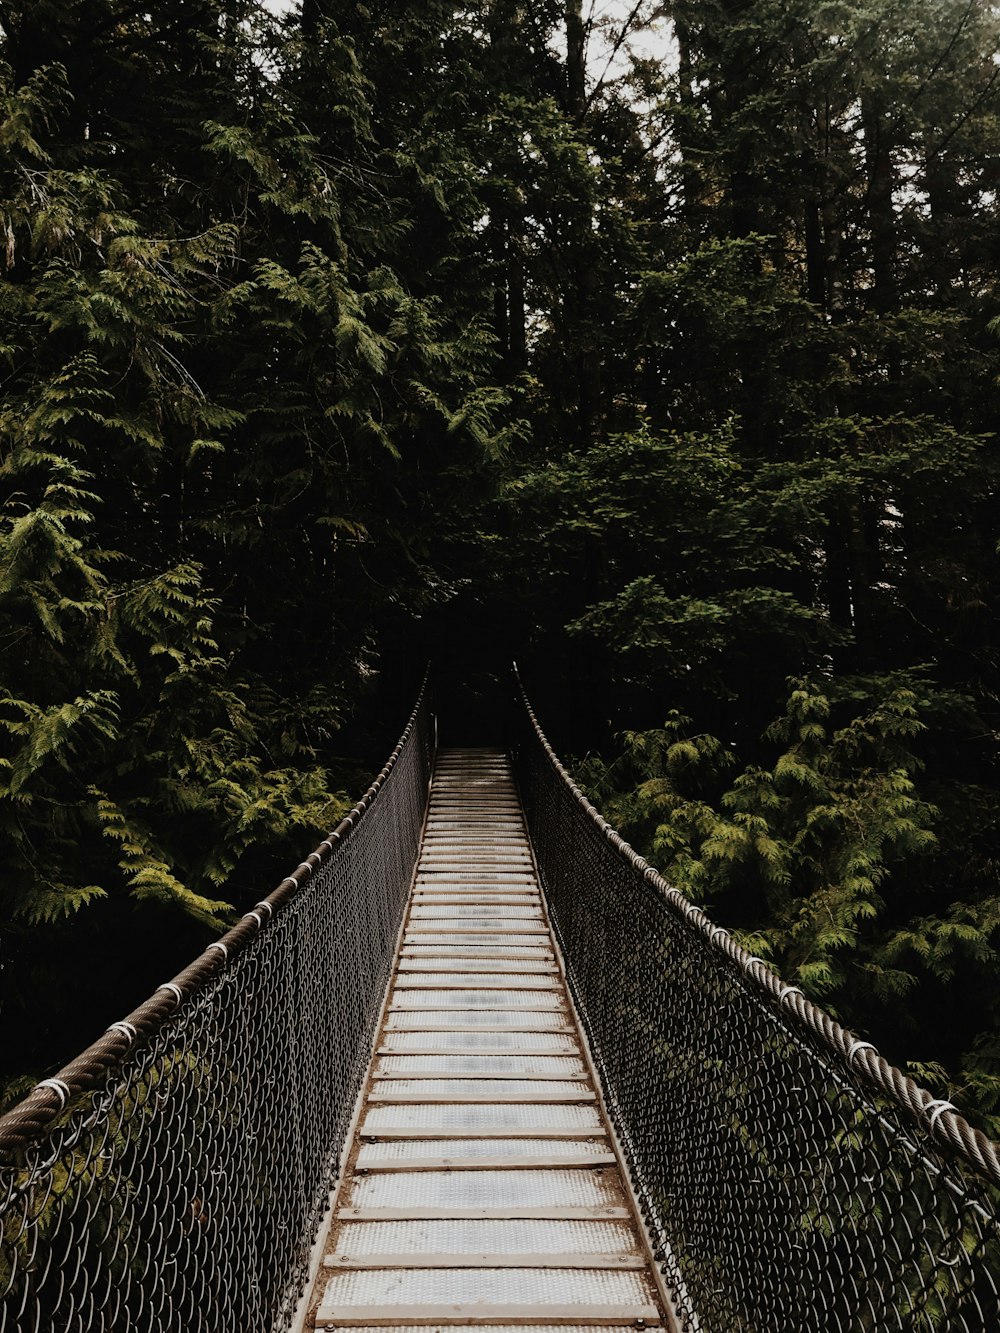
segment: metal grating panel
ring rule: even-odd
[[[596,1221],[533,1219],[434,1219],[436,1220],[347,1222],[340,1225],[335,1253],[355,1256],[414,1253],[465,1254],[489,1253],[506,1254],[598,1254],[635,1252],[635,1242],[630,1226],[622,1221]]]
[[[525,1010],[438,1010],[434,1011],[416,1008],[389,1012],[386,1024],[388,1029],[426,1030],[464,1028],[479,1029],[520,1029],[532,1031],[570,1030],[567,1016],[563,1011]]]
[[[477,867],[467,868],[452,866],[442,867],[426,867],[421,870],[415,886],[419,892],[436,889],[442,886],[466,888],[508,890],[538,890],[538,882],[528,868],[511,871],[495,871]]]
[[[458,949],[470,948],[479,949],[503,949],[509,947],[517,949],[529,948],[550,949],[550,938],[548,932],[538,933],[526,939],[520,934],[515,936],[501,933],[485,933],[470,934],[440,933],[428,930],[419,932],[408,932],[403,944],[404,952],[415,947],[426,948],[435,945],[443,945]]]
[[[537,892],[496,892],[470,888],[462,891],[435,892],[417,893],[414,898],[414,906],[452,906],[529,907],[538,910],[542,904]]]
[[[381,1046],[400,1052],[431,1049],[444,1051],[511,1050],[574,1054],[580,1049],[574,1035],[553,1033],[471,1032],[386,1032]]]
[[[351,1208],[440,1209],[592,1208],[620,1205],[623,1198],[614,1171],[599,1168],[529,1169],[524,1170],[434,1171],[403,1172],[362,1177],[353,1179],[349,1202]]]
[[[362,1146],[356,1164],[359,1169],[386,1163],[411,1162],[422,1159],[435,1160],[445,1158],[456,1161],[471,1161],[483,1159],[520,1158],[537,1157],[547,1159],[563,1157],[582,1158],[606,1158],[609,1152],[609,1144],[606,1138],[597,1140],[578,1139],[560,1140],[519,1138],[459,1139],[451,1140],[443,1139],[396,1141]]]
[[[454,941],[500,931],[509,937],[517,936],[543,940],[551,938],[545,921],[516,921],[506,920],[496,921],[447,919],[449,920],[410,922],[404,937],[404,943],[419,942],[427,935],[437,939],[440,932],[448,932]]]
[[[399,971],[423,974],[440,972],[444,969],[449,973],[462,972],[509,973],[513,974],[535,972],[542,976],[557,976],[559,970],[554,962],[542,962],[520,961],[515,958],[460,958],[451,964],[445,964],[438,958],[410,958],[400,957]]]
[[[582,1100],[593,1099],[594,1095],[580,1082],[534,1079],[415,1078],[411,1079],[386,1079],[375,1081],[369,1094],[369,1100],[406,1099],[412,1101],[424,1098],[428,1100],[480,1101],[489,1100]]]
[[[518,945],[482,945],[467,937],[467,942],[463,944],[406,944],[400,956],[401,966],[417,961],[426,961],[437,967],[467,962],[488,963],[511,962],[516,966],[518,962],[551,964],[555,959],[546,941],[539,939],[536,944],[528,941]]]
[[[518,904],[505,904],[494,907],[477,905],[445,904],[443,905],[416,905],[412,908],[411,917],[415,919],[430,919],[443,917],[464,918],[489,918],[532,919],[541,917],[541,908]]]
[[[478,856],[485,854],[494,854],[503,860],[509,857],[521,858],[528,855],[528,845],[523,833],[513,833],[507,836],[484,832],[480,835],[471,835],[454,830],[431,830],[426,836],[421,857],[422,861],[438,854],[445,856],[454,851],[461,853],[473,852]],[[483,829],[492,828],[494,821],[484,821]]]
[[[532,872],[519,870],[507,871],[469,870],[453,869],[453,870],[429,873],[422,870],[418,871],[416,882],[417,888],[431,885],[458,884],[464,887],[473,884],[490,884],[502,887],[509,886],[537,886],[537,878]]]
[[[502,974],[495,971],[470,972],[450,970],[419,973],[403,971],[396,978],[396,988],[408,989],[436,987],[479,988],[484,986],[542,991],[561,990],[561,983],[550,974],[540,973],[531,974],[519,973]]]
[[[367,1111],[361,1131],[364,1136],[378,1135],[396,1129],[417,1130],[425,1134],[441,1132],[456,1133],[460,1131],[483,1134],[510,1133],[517,1131],[528,1134],[542,1130],[557,1130],[583,1135],[598,1132],[603,1128],[596,1106],[572,1104],[430,1104],[414,1105],[371,1106]]]
[[[471,1008],[476,1009],[503,1008],[556,1009],[562,1005],[561,992],[502,990],[485,989],[479,990],[429,990],[423,991],[397,990],[394,994],[391,1007],[395,1009]]]
[[[376,1073],[384,1075],[396,1075],[429,1073],[491,1076],[504,1075],[542,1075],[554,1078],[567,1078],[581,1076],[586,1073],[582,1060],[578,1058],[540,1055],[486,1056],[463,1054],[459,1055],[405,1055],[380,1057],[376,1066]]]
[[[516,1293],[512,1293],[512,1276],[508,1269],[375,1270],[345,1271],[330,1276],[317,1318],[328,1319],[358,1309],[392,1305],[410,1307],[411,1314],[421,1313],[421,1307],[430,1307],[435,1314],[447,1315],[449,1306],[471,1307],[487,1316],[491,1306],[502,1309],[536,1307],[544,1314],[547,1306],[553,1314],[569,1307],[583,1317],[595,1307],[606,1317],[618,1312],[631,1313],[636,1306],[648,1313],[650,1294],[648,1280],[640,1273],[597,1270],[526,1269],[517,1271]]]

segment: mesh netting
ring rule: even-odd
[[[430,751],[426,711],[419,703],[399,747],[362,803],[306,862],[228,936],[77,1060],[0,1121],[0,1331],[16,1333],[263,1333],[288,1327],[307,1274],[311,1245],[326,1206],[385,992],[420,834],[429,777]]]
[[[685,1333],[891,1333],[982,1333],[1000,1328],[1000,1229],[998,1225],[1000,1170],[996,1146],[781,981],[660,878],[591,808],[560,766],[528,708],[515,760],[546,894],[577,1004],[667,1286]]]

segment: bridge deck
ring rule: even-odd
[[[311,1308],[315,1328],[429,1328],[584,1327],[658,1326],[662,1315],[646,1252],[567,996],[537,881],[528,836],[507,759],[497,750],[444,750],[438,756],[416,878],[382,1028]]]

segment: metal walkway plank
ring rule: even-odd
[[[445,751],[438,756],[414,886],[376,1049],[310,1312],[316,1329],[474,1330],[584,1330],[661,1325],[663,1314],[649,1260],[571,1010],[536,874],[523,814],[506,757],[495,750]]]

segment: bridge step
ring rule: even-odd
[[[412,1106],[370,1107],[359,1132],[363,1138],[458,1136],[484,1137],[517,1135],[522,1136],[589,1137],[605,1129],[597,1107],[589,1105],[535,1104],[524,1103],[481,1105],[469,1103]]]
[[[458,1052],[498,1055],[515,1053],[530,1054],[541,1052],[566,1054],[576,1052],[578,1048],[574,1036],[549,1033],[506,1032],[483,1033],[479,1032],[413,1032],[409,1033],[384,1033],[378,1054],[405,1052],[413,1054],[430,1054]]]
[[[494,1056],[461,1053],[452,1055],[419,1056],[407,1054],[382,1057],[376,1061],[375,1077],[433,1076],[440,1077],[533,1077],[584,1078],[588,1076],[582,1060],[577,1056],[523,1054]]]
[[[358,1129],[339,1197],[311,1311],[315,1328],[406,1329],[559,1329],[559,1333],[662,1323],[656,1283],[570,1007],[535,872],[528,836],[506,759],[493,751],[462,751],[439,755],[414,890]]]
[[[448,1318],[481,1319],[539,1317],[556,1318],[602,1317],[658,1319],[657,1309],[651,1302],[650,1284],[645,1275],[581,1269],[521,1270],[515,1283],[519,1300],[511,1302],[512,1286],[510,1269],[470,1269],[370,1270],[336,1274],[330,1278],[319,1318],[344,1322],[345,1318],[386,1320],[407,1317],[412,1321]]]
[[[591,1139],[559,1140],[520,1138],[465,1139],[453,1140],[430,1139],[365,1143],[358,1152],[355,1169],[425,1169],[428,1163],[444,1159],[450,1166],[437,1169],[451,1169],[452,1162],[458,1169],[468,1164],[485,1170],[493,1159],[508,1167],[515,1160],[539,1166],[564,1166],[572,1163],[569,1159],[579,1159],[581,1165],[595,1165],[613,1161],[606,1135],[597,1137]]]

